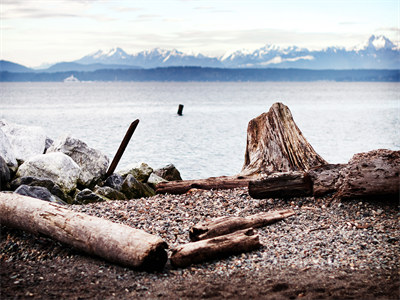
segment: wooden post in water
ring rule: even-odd
[[[180,116],[182,116],[183,112],[184,105],[183,104],[179,104],[178,110],[177,114]]]
[[[109,168],[106,174],[106,178],[113,174],[130,140],[139,122],[139,119],[136,119],[135,121],[131,123],[130,127],[128,129],[124,138],[121,143],[119,148]]]

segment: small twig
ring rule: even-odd
[[[313,231],[324,230],[329,229],[329,226],[324,226],[322,227],[314,228],[309,230],[308,233],[312,232]]]

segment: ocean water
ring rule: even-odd
[[[101,150],[112,160],[131,122],[138,118],[140,122],[119,164],[119,169],[133,162],[143,161],[156,168],[172,163],[179,169],[184,179],[204,178],[212,176],[233,175],[241,171],[244,160],[247,124],[253,118],[268,110],[273,103],[278,101],[288,105],[299,128],[318,153],[330,163],[345,163],[356,153],[381,148],[400,150],[400,83],[304,82],[187,82],[72,82],[68,83],[0,83],[0,119],[27,125],[42,126],[52,139],[67,134],[83,140],[91,147]],[[184,104],[183,116],[177,116],[178,104]]]

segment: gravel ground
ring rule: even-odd
[[[1,280],[1,298],[67,298],[76,299],[99,298],[249,298],[278,299],[286,298],[322,299],[399,299],[400,295],[400,241],[399,204],[382,200],[354,200],[343,202],[312,198],[276,199],[255,200],[250,197],[246,188],[231,190],[219,190],[213,191],[193,190],[183,195],[161,195],[133,200],[69,206],[72,210],[82,212],[132,226],[162,237],[169,245],[169,255],[175,246],[189,242],[189,228],[199,222],[222,216],[246,216],[265,211],[292,208],[297,214],[274,224],[257,229],[263,247],[256,251],[196,265],[183,269],[172,269],[168,262],[163,272],[152,273],[140,272],[105,262],[99,258],[91,257],[44,237],[36,237],[18,230],[2,227],[0,244]]]

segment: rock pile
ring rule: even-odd
[[[43,129],[39,127],[17,125],[1,120],[0,125],[0,191],[13,191],[20,194],[58,203],[81,204],[111,200],[125,200],[134,198],[147,197],[155,195],[154,186],[160,182],[175,180],[182,180],[179,171],[171,164],[163,168],[155,170],[145,163],[135,163],[105,179],[109,163],[108,157],[98,150],[91,148],[84,142],[70,136],[64,136],[54,141],[46,136]]]

